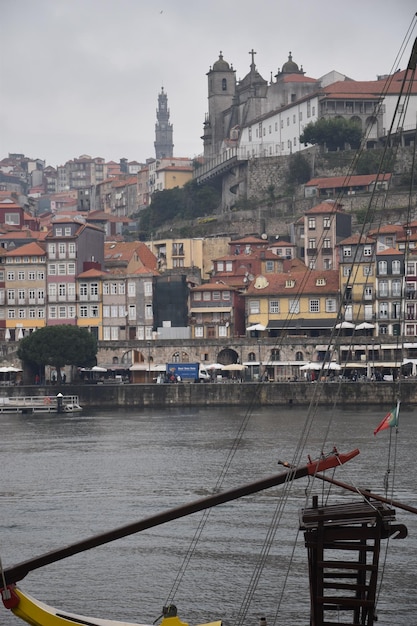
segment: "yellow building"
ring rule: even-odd
[[[36,242],[31,242],[3,254],[1,260],[1,270],[4,282],[4,289],[0,296],[1,305],[0,313],[3,317],[4,336],[5,340],[18,340],[36,330],[45,326],[46,322],[45,310],[46,298],[46,255],[44,247]]]
[[[199,268],[201,271],[201,278],[206,281],[210,278],[213,267],[213,260],[223,256],[228,253],[229,247],[230,237],[224,237],[202,238],[183,238],[165,239],[150,241],[145,243],[157,258],[158,262],[158,268],[161,272],[179,268],[190,269]]]
[[[248,289],[246,295],[246,328],[259,323],[265,327],[270,337],[289,336],[287,335],[316,337],[321,336],[329,336],[337,320],[340,298],[338,270],[311,270],[299,268],[287,273],[257,276]]]
[[[339,245],[339,264],[341,293],[344,307],[342,321],[351,322],[357,324],[364,322],[372,323],[375,318],[375,257],[376,241],[366,236],[362,236],[358,233],[341,241]]]

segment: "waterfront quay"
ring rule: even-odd
[[[312,400],[320,406],[353,406],[376,405],[390,409],[397,402],[398,384],[394,382],[353,381],[345,382],[324,382],[324,383],[306,382],[288,382],[284,383],[262,382],[247,382],[151,384],[107,384],[95,385],[87,384],[73,385],[23,386],[1,389],[1,396],[42,395],[77,395],[84,412],[89,409],[185,407],[242,407],[242,411],[247,411],[250,407],[263,406],[275,406],[279,408],[306,407]],[[401,382],[401,398],[403,405],[417,406],[417,386],[414,379]]]

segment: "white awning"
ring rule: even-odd
[[[208,307],[190,308],[190,313],[229,313],[233,310],[232,309],[231,307],[219,307],[211,306],[213,307]]]

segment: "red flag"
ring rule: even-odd
[[[379,431],[398,426],[398,411],[396,407],[390,411],[384,418],[378,426],[374,431],[375,436]]]

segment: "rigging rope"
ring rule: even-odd
[[[289,479],[280,493],[276,507],[254,572],[249,583],[244,599],[235,620],[235,626],[241,626],[246,618],[279,525],[294,483]],[[387,201],[387,193],[382,198],[382,205],[378,210],[380,216],[377,225],[376,221],[378,203],[382,196],[378,192],[378,181],[383,180],[389,160],[389,148],[393,147],[386,141],[383,154],[370,200],[362,226],[359,241],[365,240],[370,224],[376,225],[378,229],[382,223],[382,213]],[[214,491],[220,491],[236,453],[240,446],[242,438],[262,389],[267,382],[259,381],[249,407],[242,421],[229,453],[214,487]],[[316,385],[312,397],[305,422],[293,455],[291,465],[299,466],[316,418],[321,396],[321,385]],[[178,590],[210,514],[209,508],[202,515],[180,569],[178,572],[168,596],[167,604],[173,600]],[[344,319],[344,308],[347,300],[346,296],[354,284],[359,270],[358,257],[359,251],[357,246],[352,266],[356,262],[355,273],[348,277],[337,316],[339,321]],[[322,439],[321,451],[325,449],[342,388],[342,377],[340,377],[330,417]],[[291,321],[295,315],[295,308],[290,310],[281,330],[281,334],[270,353],[282,347]],[[279,614],[299,532],[298,530],[290,560],[285,575],[285,579],[274,620],[275,625]],[[395,61],[394,70],[406,48],[416,24],[416,15],[411,24]],[[360,156],[364,149],[371,130],[369,126],[360,150],[356,155],[346,175],[346,180],[352,176]],[[392,121],[389,136],[393,135],[395,118],[403,121],[407,108],[398,102]],[[339,341],[343,329],[334,329],[329,337],[327,355]],[[298,289],[295,298],[299,300],[308,279],[308,272],[305,272],[297,284]],[[389,90],[395,72],[393,71],[385,82],[379,106],[383,105],[384,96]],[[310,496],[314,483],[314,476],[306,491],[306,498]],[[319,373],[319,379],[325,374],[326,358]],[[414,78],[415,60],[412,79],[407,82],[410,91]],[[394,146],[394,155],[399,151],[399,141]],[[415,174],[415,160],[413,160],[412,180]],[[395,452],[393,478],[395,478],[396,454]],[[400,120],[395,133],[399,137]],[[411,201],[408,209],[411,213]],[[354,338],[352,333],[351,345]],[[406,82],[404,78],[403,89]],[[401,381],[399,376],[399,389]],[[333,214],[331,219],[336,219]],[[367,275],[367,281],[371,279]],[[374,348],[373,357],[375,361]]]

